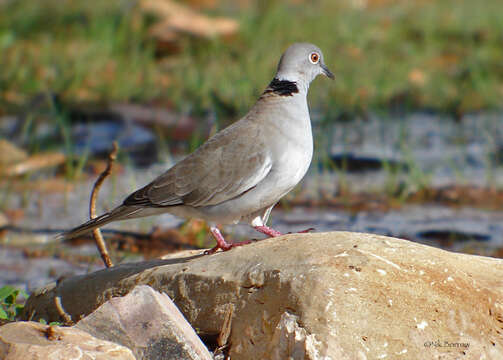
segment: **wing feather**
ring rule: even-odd
[[[263,143],[260,128],[246,123],[236,123],[218,133],[194,152],[171,168],[165,173],[143,188],[130,195],[125,201],[124,205],[156,206],[160,207],[185,204],[196,207],[215,205],[239,196],[254,187],[267,176],[272,166],[272,161]]]

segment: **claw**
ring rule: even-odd
[[[211,227],[210,230],[217,243],[216,246],[210,249],[205,251],[203,254],[205,255],[209,255],[215,253],[219,248],[223,251],[227,251],[234,247],[236,247],[248,244],[252,242],[252,240],[244,241],[238,243],[234,243],[230,244],[226,242],[223,236],[219,230],[215,227]]]
[[[269,227],[265,226],[255,226],[254,229],[269,236],[270,237],[275,237],[283,235],[282,233]],[[311,228],[296,232],[289,232],[286,234],[301,233],[308,233],[316,229],[311,227]]]
[[[308,232],[313,231],[316,229],[312,227],[301,231],[295,232],[290,232],[287,234],[302,233],[310,233]]]

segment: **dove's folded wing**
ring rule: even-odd
[[[196,151],[181,161],[155,180],[143,188],[132,194],[124,201],[124,205],[134,205],[159,207],[179,205],[187,205],[196,207],[216,205],[239,196],[253,188],[267,176],[273,164],[260,135],[260,127],[234,125],[219,133],[204,144]]]

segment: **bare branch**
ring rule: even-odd
[[[106,169],[102,172],[96,181],[93,187],[91,194],[90,205],[89,210],[91,220],[92,219],[96,218],[96,202],[99,190],[102,184],[107,177],[111,174],[113,163],[115,162],[118,149],[117,142],[113,141],[113,148],[109,155]],[[103,238],[100,230],[101,229],[97,228],[93,230],[93,236],[99,251],[102,259],[104,263],[107,268],[114,266],[109,255]]]

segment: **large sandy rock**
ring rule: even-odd
[[[75,328],[52,326],[44,325],[40,323],[32,322],[14,322],[0,327],[0,359],[5,360],[39,360],[43,359],[58,360],[66,360],[70,359],[81,360],[135,360],[135,358],[129,349],[121,345],[98,339],[83,331]]]
[[[374,235],[342,232],[311,234],[294,234],[267,240],[208,256],[183,253],[169,259],[124,265],[82,276],[67,279],[35,292],[27,302],[26,315],[53,321],[62,319],[54,298],[60,296],[64,310],[75,320],[90,313],[109,298],[126,294],[138,284],[147,284],[171,297],[194,328],[204,335],[220,336],[227,341],[232,359],[401,359],[503,359],[503,260],[453,253],[403,240]]]

